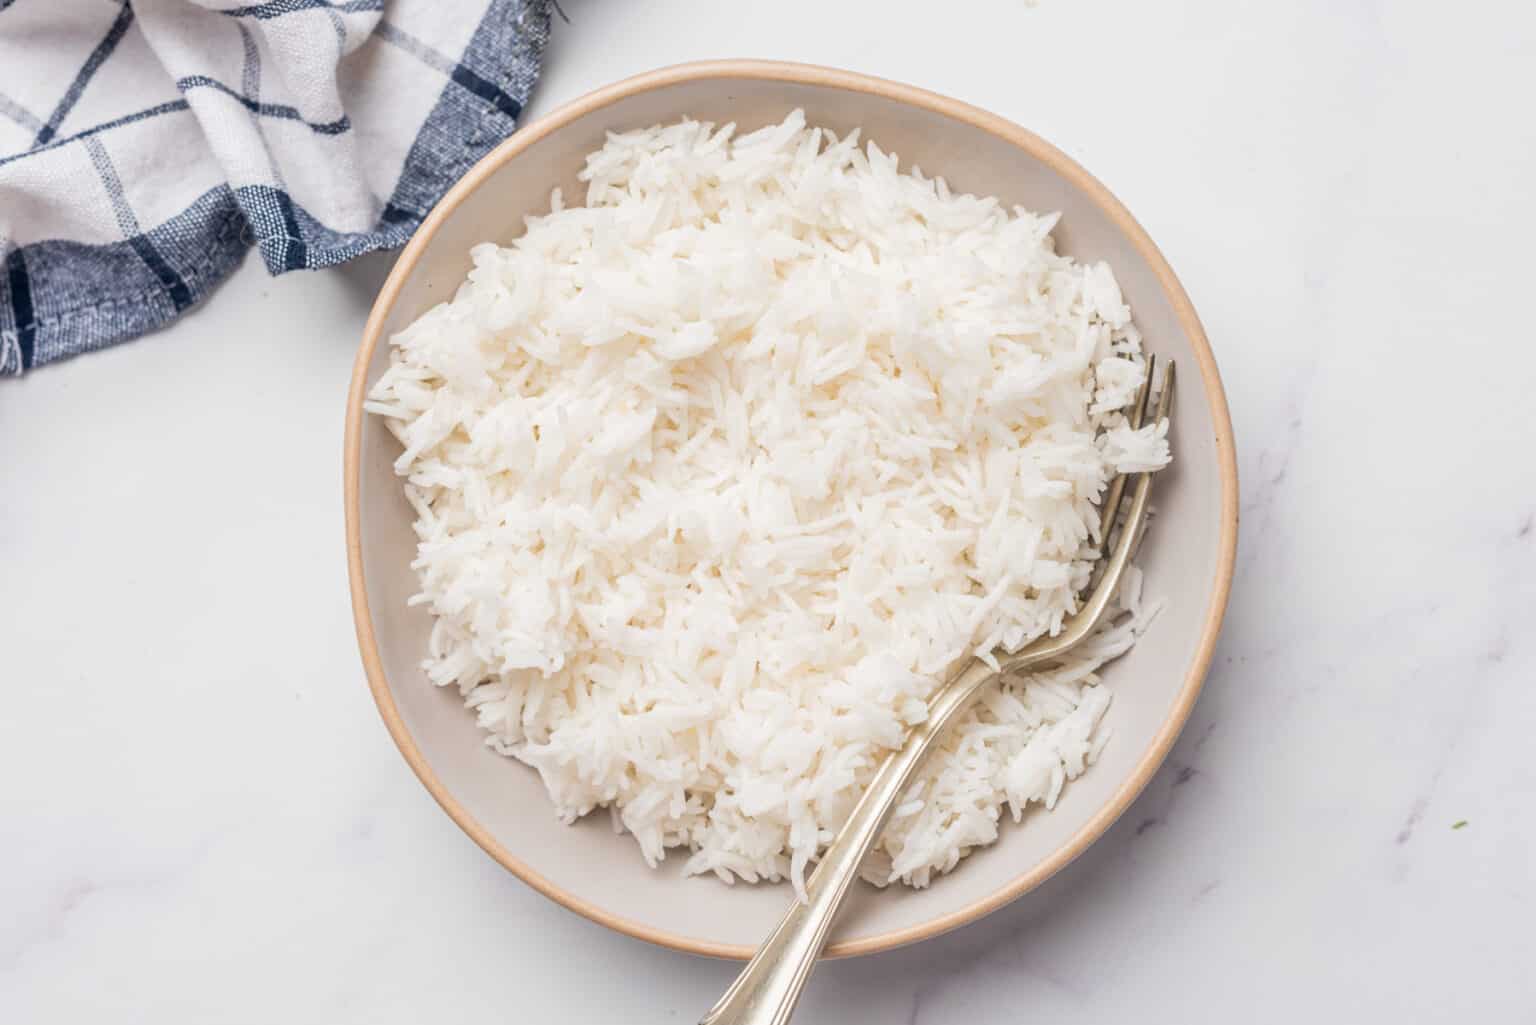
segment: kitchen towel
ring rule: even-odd
[[[371,251],[402,245],[445,189],[514,129],[537,77],[550,28],[550,0],[274,0],[252,4],[197,0],[0,0],[0,374],[10,374],[137,336],[173,319],[211,291],[255,244],[270,273],[329,266]]]

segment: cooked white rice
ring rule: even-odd
[[[1139,336],[1110,269],[1055,254],[1050,232],[1057,218],[958,193],[857,138],[807,127],[801,111],[750,135],[693,121],[613,135],[585,164],[586,206],[564,208],[560,193],[510,246],[478,245],[465,285],[394,338],[391,364],[368,402],[405,446],[396,464],[418,518],[420,596],[435,618],[425,670],[433,684],[458,686],[494,748],[537,769],[562,820],[606,807],[653,865],[672,847],[688,848],[687,871],[748,880],[802,878],[886,753],[925,712],[925,699],[958,661],[1059,629],[1097,558],[1097,499],[1115,471],[1159,468],[1170,458],[1161,427],[1131,430],[1119,413],[1144,378]],[[1017,820],[1031,801],[1049,807],[1099,753],[1109,693],[1094,670],[1129,647],[1148,619],[1134,572],[1120,600],[1124,615],[1064,666],[997,687],[954,729],[905,798],[875,857],[874,878],[920,886],[996,836],[1005,806]]]

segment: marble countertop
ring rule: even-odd
[[[1536,472],[1531,319],[1536,141],[1526,109],[1536,84],[1536,8],[1514,3],[1006,0],[962,4],[567,0],[533,114],[623,75],[683,59],[753,55],[831,64],[914,82],[995,110],[1052,139],[1102,178],[1143,221],[1182,277],[1206,323],[1227,383],[1242,463],[1244,528],[1230,616],[1206,690],[1168,764],[1123,819],[1080,860],[1036,892],[974,926],[913,948],[822,967],[796,1020],[809,1023],[1136,1022],[1525,1020],[1536,1011],[1536,760]],[[157,335],[0,384],[0,1019],[10,1022],[694,1022],[736,970],[610,934],[538,896],[491,862],[438,810],[393,748],[369,701],[354,645],[343,561],[340,478],[343,395],[359,330],[387,257],[270,280],[254,258],[202,308]]]

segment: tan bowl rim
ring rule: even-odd
[[[1238,533],[1238,480],[1230,414],[1210,344],[1184,288],[1148,234],[1106,187],[1060,150],[1018,125],[963,102],[911,86],[844,70],[794,63],[738,59],[686,63],[646,72],[595,90],[522,127],[473,166],[434,207],[399,256],[370,312],[352,374],[345,421],[344,492],[349,582],[358,643],[371,692],[387,728],[407,763],[441,807],[477,845],[526,884],[572,911],[616,931],[681,952],[745,961],[754,952],[751,947],[711,942],[658,929],[616,915],[557,886],[513,855],[474,819],[434,774],[403,722],[391,695],[376,642],[365,584],[360,537],[359,472],[365,377],[389,312],[435,232],[462,201],[500,167],[539,140],[583,116],[640,92],[694,80],[742,79],[826,86],[888,98],[969,124],[1018,147],[1049,166],[1093,200],[1131,241],[1153,270],[1194,350],[1200,378],[1211,407],[1221,482],[1221,531],[1218,565],[1199,645],[1174,706],[1129,778],[1075,835],[1048,857],[989,896],[925,923],[863,938],[832,943],[825,956],[840,957],[874,953],[930,938],[981,918],[1035,888],[1076,858],[1125,811],[1160,766],[1189,716],[1211,661],[1230,593]]]

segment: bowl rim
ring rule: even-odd
[[[733,59],[682,63],[642,73],[592,91],[523,126],[480,160],[437,202],[401,252],[370,311],[356,358],[347,399],[344,447],[344,497],[348,576],[357,640],[370,691],[391,737],[414,773],[450,818],[487,854],[536,891],[592,921],[626,935],[681,952],[735,960],[748,960],[755,948],[677,934],[617,915],[556,885],[512,854],[469,813],[438,779],[405,726],[392,697],[376,641],[363,570],[359,509],[361,437],[366,374],[399,292],[442,223],[490,175],[534,143],[591,112],[643,92],[690,81],[740,79],[821,86],[879,96],[947,116],[998,137],[1049,166],[1101,208],[1150,265],[1191,345],[1212,417],[1216,456],[1221,480],[1220,536],[1216,571],[1199,643],[1173,707],[1129,776],[1079,830],[1049,856],[986,897],[920,924],[830,945],[823,956],[840,957],[877,953],[940,935],[985,916],[1035,888],[1079,856],[1128,808],[1160,767],[1189,716],[1210,665],[1229,598],[1235,563],[1239,515],[1236,455],[1228,406],[1210,345],[1188,295],[1150,236],[1104,185],[1063,152],[1030,131],[980,108],[921,88],[840,69],[789,62]]]

